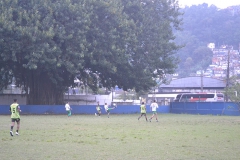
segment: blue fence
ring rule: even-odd
[[[50,105],[52,106],[46,105],[20,105],[22,110],[21,114],[66,114],[65,107],[64,105]],[[118,105],[116,109],[111,110],[112,115],[113,114],[129,114],[140,113],[140,109],[139,105]],[[94,114],[96,111],[96,105],[71,105],[72,110],[72,114]],[[10,114],[9,107],[9,105],[0,105],[0,115],[3,115]],[[156,110],[160,113],[169,113],[170,111],[170,107],[168,106],[159,106],[158,110]],[[105,111],[103,105],[102,108],[102,112],[104,115]],[[150,108],[151,107],[147,106],[147,111],[150,112]]]
[[[225,102],[173,102],[168,106],[159,106],[159,107],[157,111],[159,113],[173,113],[182,114],[204,114],[221,115],[240,116],[240,110],[239,112],[240,107],[237,103]],[[21,105],[22,114],[66,114],[65,107],[64,105]],[[113,114],[129,114],[140,113],[140,109],[139,105],[119,105],[118,107],[110,111]],[[95,105],[72,105],[72,113],[75,114],[94,114],[96,111]],[[0,105],[0,115],[8,115],[10,114],[9,109],[9,105]],[[147,105],[147,113],[151,113],[149,105]],[[105,110],[104,109],[102,105],[102,113],[105,114]]]
[[[240,112],[239,110],[240,108],[239,104],[231,102],[172,102],[170,105],[170,112],[173,113],[178,113],[197,114],[203,114],[222,115],[240,116]]]

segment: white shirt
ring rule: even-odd
[[[65,105],[66,111],[68,111],[70,110],[70,105],[68,103]]]
[[[155,102],[150,105],[150,106],[152,110],[152,111],[156,111],[157,107],[158,109],[158,104]]]
[[[104,105],[105,110],[108,110],[108,105]]]

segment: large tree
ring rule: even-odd
[[[0,73],[2,78],[1,87],[5,86],[11,82],[12,77],[15,77],[17,85],[23,87],[27,95],[28,104],[61,104],[63,101],[63,93],[69,86],[74,85],[74,78],[77,77],[85,84],[90,86],[94,91],[100,86],[110,88],[116,85],[125,90],[130,89],[134,89],[137,91],[146,91],[156,84],[154,78],[162,78],[164,74],[173,72],[176,66],[177,59],[174,58],[174,53],[178,48],[173,41],[175,37],[172,32],[173,28],[178,29],[180,23],[178,5],[174,0],[158,0],[154,1],[144,0],[140,1],[136,0],[67,0],[33,0],[17,1],[4,0],[0,2],[2,9],[0,13],[0,38],[1,68]]]

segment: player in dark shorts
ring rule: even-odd
[[[140,106],[140,110],[141,114],[138,118],[138,120],[143,116],[145,116],[146,121],[149,121],[147,120],[146,111],[146,105],[145,107],[144,102],[142,102],[142,104]]]
[[[13,136],[13,128],[15,124],[16,121],[17,125],[17,129],[15,134],[18,135],[19,135],[18,131],[19,133],[20,123],[20,112],[21,112],[19,104],[17,103],[17,99],[14,99],[14,103],[10,105],[11,117],[11,122],[12,122],[11,126],[10,135]]]
[[[109,118],[110,112],[110,110],[115,109],[117,107],[116,104],[113,104],[114,107],[113,108],[109,108],[108,104],[106,103],[105,102],[104,108],[108,115],[108,119]]]

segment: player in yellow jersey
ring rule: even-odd
[[[97,102],[97,106],[96,107],[97,113],[95,113],[95,116],[98,116],[96,115],[101,116],[101,108],[99,104],[99,102]]]
[[[17,103],[17,99],[14,99],[14,102],[10,105],[11,117],[11,122],[12,122],[11,126],[10,135],[13,136],[13,128],[15,124],[16,121],[17,123],[17,129],[15,134],[18,135],[19,135],[18,131],[19,133],[20,123],[20,112],[21,112],[19,104]]]
[[[146,111],[146,107],[143,101],[142,104],[140,106],[140,110],[141,114],[138,118],[138,120],[143,116],[145,116],[146,121],[149,121],[147,120]]]

